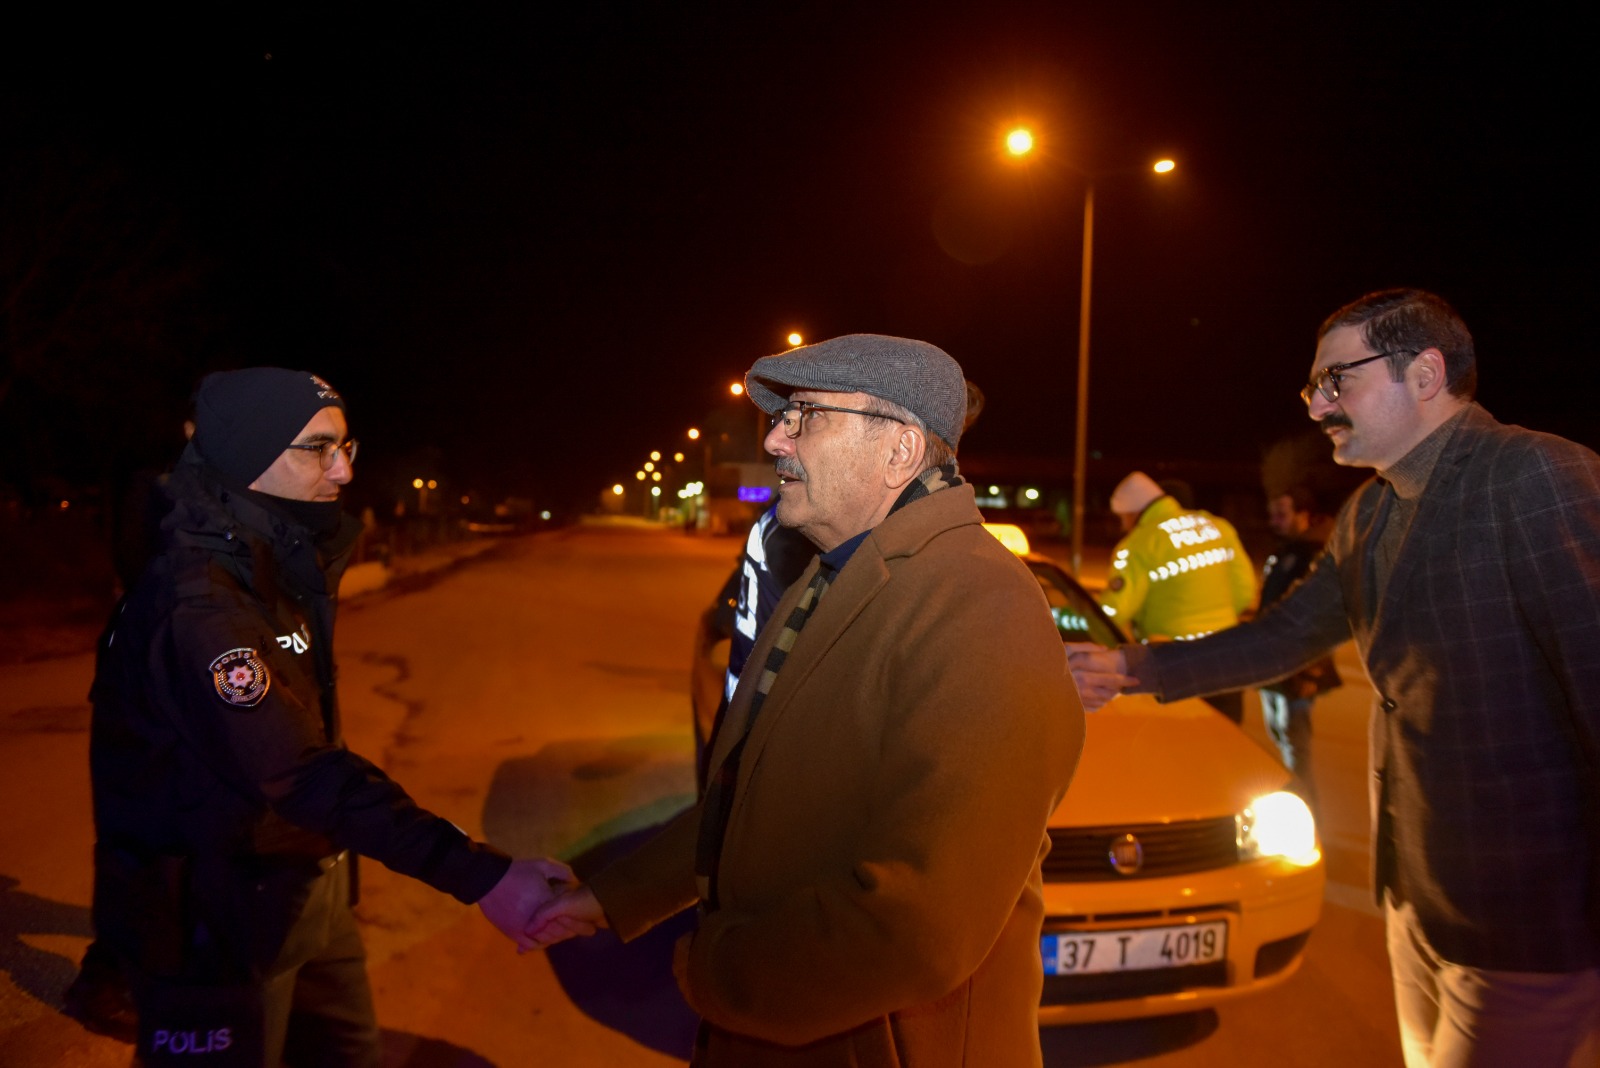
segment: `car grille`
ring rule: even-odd
[[[1227,867],[1238,862],[1237,831],[1233,816],[1208,820],[1158,824],[1087,828],[1049,828],[1052,846],[1042,865],[1045,881],[1078,882],[1152,878]],[[1127,833],[1136,836],[1143,850],[1143,864],[1135,874],[1121,874],[1112,867],[1110,853],[1113,843]]]

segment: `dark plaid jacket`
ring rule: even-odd
[[[1447,961],[1487,969],[1567,972],[1600,964],[1600,857],[1597,853],[1600,757],[1600,456],[1561,438],[1500,424],[1474,404],[1456,429],[1433,472],[1385,590],[1372,590],[1369,535],[1378,529],[1395,496],[1382,480],[1368,481],[1343,508],[1326,552],[1303,583],[1258,620],[1204,640],[1151,648],[1157,687],[1164,700],[1219,691],[1286,675],[1354,635],[1377,696],[1370,725],[1376,890],[1391,888],[1414,905],[1429,942]]]

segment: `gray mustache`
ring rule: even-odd
[[[788,458],[776,460],[774,466],[775,473],[784,477],[804,479],[805,475],[803,467],[795,460]]]

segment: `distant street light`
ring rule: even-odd
[[[1071,520],[1071,566],[1075,574],[1081,572],[1086,478],[1090,343],[1090,323],[1093,252],[1094,190],[1095,175],[1078,171],[1086,179],[1080,284],[1080,311],[1077,380],[1077,405],[1074,439],[1073,497]],[[1030,153],[1035,145],[1031,130],[1017,126],[1005,136],[1006,151],[1019,158]],[[1161,159],[1152,166],[1155,174],[1169,174],[1177,165],[1172,159]]]
[[[418,515],[426,515],[428,511],[429,491],[437,489],[438,484],[436,480],[425,480],[419,477],[413,479],[411,484],[418,494]]]
[[[700,431],[696,428],[690,428],[687,433],[689,440],[698,440],[700,436]]]
[[[802,335],[797,332],[791,332],[787,337],[788,344],[792,347],[799,347],[803,342]]]
[[[740,382],[735,382],[729,385],[730,392],[734,397],[742,396],[745,390],[743,384]]]

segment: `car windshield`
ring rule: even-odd
[[[1058,631],[1065,641],[1091,641],[1109,648],[1122,644],[1125,640],[1114,625],[1105,618],[1095,600],[1061,569],[1045,562],[1030,559],[1029,566],[1045,595]]]

